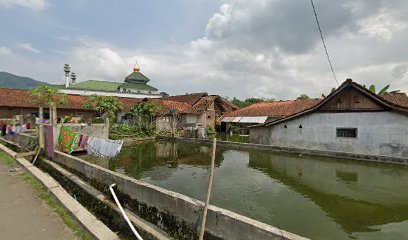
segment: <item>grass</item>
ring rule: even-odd
[[[32,185],[34,189],[38,195],[53,211],[57,213],[65,224],[72,230],[76,237],[80,240],[89,240],[93,239],[89,233],[83,231],[79,225],[67,212],[57,201],[45,188],[33,175],[27,172],[21,172],[18,176],[26,182]],[[4,152],[0,152],[0,160],[9,167],[14,167],[18,165],[15,160]]]
[[[0,158],[4,164],[5,164],[9,167],[15,167],[17,164],[14,159],[4,152],[1,152],[0,150]]]

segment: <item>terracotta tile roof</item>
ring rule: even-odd
[[[188,104],[186,103],[174,101],[158,99],[149,99],[149,101],[155,101],[157,102],[157,106],[160,107],[158,113],[160,115],[164,115],[171,112],[170,111],[170,110],[175,109],[177,114],[199,114],[195,109]]]
[[[29,90],[9,89],[4,88],[0,88],[0,106],[13,107],[22,107],[35,108],[39,106],[29,100],[31,98]],[[58,108],[69,109],[86,109],[82,107],[86,101],[86,97],[82,96],[74,95],[68,95],[67,99],[68,103],[64,105],[59,105]]]
[[[245,116],[250,117],[263,116],[274,117],[279,118],[289,116],[293,114],[301,112],[305,110],[313,107],[320,103],[321,99],[311,99],[309,100],[293,100],[285,101],[265,102],[257,103],[230,113],[224,114],[223,117],[232,117]]]
[[[13,107],[22,107],[37,108],[37,105],[29,101],[30,97],[29,90],[9,89],[4,88],[0,88],[0,106]],[[83,107],[83,106],[87,101],[87,96],[73,95],[67,94],[67,103],[63,105],[59,105],[58,108],[67,109],[71,109],[90,110]],[[129,111],[132,106],[138,103],[144,99],[140,98],[139,99],[133,98],[119,98],[123,105],[125,110]]]
[[[31,97],[28,90],[8,89],[4,88],[0,88],[0,106],[13,107],[20,107],[37,108],[37,105],[29,101]],[[186,103],[166,100],[158,99],[147,99],[149,101],[157,101],[160,108],[159,114],[169,113],[171,109],[176,109],[177,113],[185,113],[198,114],[196,110]],[[71,109],[90,110],[83,107],[83,106],[87,101],[87,96],[73,95],[67,94],[67,103],[63,105],[58,106],[58,108],[65,109]],[[123,104],[125,112],[129,112],[132,107],[146,99],[139,98],[118,98],[121,103]]]
[[[217,106],[214,108],[219,109],[223,112],[230,112],[234,111],[238,109],[238,107],[226,100],[217,95],[210,95],[209,97],[207,93],[191,93],[193,94],[188,94],[182,95],[172,96],[161,98],[161,99],[165,100],[169,100],[178,102],[182,102],[187,104],[193,107],[194,109],[199,110],[204,110],[209,106],[215,102]]]
[[[193,106],[195,109],[200,110],[204,110],[208,108],[208,106],[210,106],[216,100],[217,96],[204,96],[206,97],[201,97]]]
[[[234,111],[239,109],[239,107],[235,105],[231,102],[227,100],[223,99],[222,98],[223,103],[227,105],[233,110],[234,110]]]
[[[400,106],[406,108],[408,108],[408,96],[404,93],[391,93],[387,94],[380,96],[383,100],[394,105]]]
[[[208,95],[205,93],[192,93],[190,94],[180,95],[165,97],[161,99],[175,101],[179,102],[183,102],[189,104],[191,107],[203,97]]]
[[[123,108],[124,112],[130,112],[131,108],[135,105],[139,103],[145,99],[141,98],[119,98],[119,99],[122,103],[123,104]]]

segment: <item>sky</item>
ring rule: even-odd
[[[79,82],[91,79],[123,82],[125,77],[131,73],[136,61],[141,68],[141,72],[151,79],[149,84],[172,95],[196,92],[206,92],[231,98],[236,97],[243,99],[251,97],[272,98],[279,100],[293,99],[303,93],[313,97],[320,97],[322,93],[327,95],[333,87],[337,86],[329,67],[309,0],[153,0],[147,1],[131,0],[0,0],[0,70],[55,84],[64,84],[63,64],[68,63],[77,75]],[[408,0],[343,0],[314,0],[315,5],[336,76],[340,84],[348,78],[365,85],[375,84],[379,88],[391,83],[391,90],[398,89],[408,93],[408,13]]]

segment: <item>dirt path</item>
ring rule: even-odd
[[[41,200],[36,192],[31,185],[18,176],[19,172],[9,172],[10,168],[0,161],[0,239],[15,240],[54,240],[58,239],[67,240],[72,240],[76,238],[71,230],[66,226],[55,212]]]

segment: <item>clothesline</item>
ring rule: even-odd
[[[85,134],[80,134],[71,129],[67,127],[62,127],[59,138],[59,144],[63,151],[69,154],[72,153],[77,146],[85,150],[86,148],[88,155],[97,157],[108,158],[114,158],[120,151],[124,141],[119,140],[103,139],[89,136]]]

